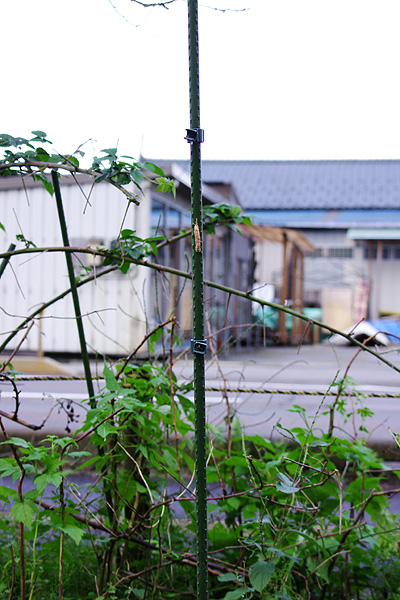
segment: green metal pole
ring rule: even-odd
[[[204,137],[203,132],[200,128],[199,75],[198,18],[198,9],[197,0],[188,0],[189,81],[190,91],[190,129],[188,129],[186,138],[191,145],[191,203],[192,225],[192,264],[193,328],[193,339],[191,343],[194,365],[195,434],[196,505],[197,568],[197,600],[208,600],[208,561],[206,459],[206,422],[205,399],[205,354],[207,345],[204,339],[204,284],[203,261],[202,193],[201,188],[201,154],[200,147]]]

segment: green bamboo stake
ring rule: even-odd
[[[204,138],[200,125],[199,80],[198,14],[197,0],[188,0],[189,79],[190,95],[190,129],[188,129],[186,138],[191,145],[191,194],[192,236],[192,269],[193,323],[193,339],[191,343],[194,366],[195,435],[196,506],[197,568],[197,600],[208,600],[208,559],[206,460],[206,423],[205,400],[205,354],[207,345],[204,339],[204,285],[203,262],[203,227],[201,179],[201,158],[200,145]]]
[[[96,406],[94,387],[90,369],[90,365],[84,331],[75,275],[73,266],[71,253],[65,252],[68,273],[76,320],[84,370],[87,388],[89,397],[89,402],[92,409]],[[57,173],[54,169],[51,174],[55,195],[63,243],[66,247],[70,246],[65,216],[62,201],[61,192]]]
[[[89,397],[89,404],[91,408],[96,408],[97,404],[94,390],[93,379],[91,374],[89,357],[86,343],[77,287],[72,260],[72,252],[64,251],[65,255],[68,273],[76,320],[84,370],[87,389]],[[57,207],[64,246],[67,248],[70,246],[60,187],[57,173],[54,169],[52,172],[52,180],[55,193]],[[103,486],[104,486],[108,515],[111,522],[113,518],[111,491],[107,488],[106,479],[104,479]],[[98,449],[99,456],[104,456],[104,449],[100,446]],[[107,472],[108,466],[106,465],[103,470],[103,475]]]
[[[0,278],[1,278],[9,261],[11,257],[10,255],[4,258],[0,265]],[[15,250],[16,246],[16,245],[12,243],[9,247],[7,252],[12,252]]]

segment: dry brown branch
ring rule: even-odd
[[[20,583],[21,589],[20,596],[21,600],[25,600],[26,581],[25,568],[25,556],[24,533],[24,525],[21,521],[19,524],[19,543],[20,565]],[[10,448],[14,459],[20,470],[21,475],[20,475],[17,486],[18,501],[22,503],[23,501],[22,484],[25,477],[25,468],[20,460],[14,444],[10,443]],[[4,427],[1,417],[0,418],[0,427],[6,441],[9,441],[10,439]]]
[[[2,373],[11,362],[21,347],[23,343],[29,334],[29,333],[33,326],[34,322],[32,322],[28,327],[19,343],[18,344],[11,354],[8,359],[7,359],[1,364],[0,369],[0,373]]]
[[[170,345],[169,352],[169,379],[171,399],[172,409],[172,416],[174,432],[175,442],[175,451],[177,466],[177,470],[179,482],[179,491],[181,491],[181,471],[179,455],[179,438],[177,429],[176,418],[176,407],[174,390],[173,377],[173,345],[174,341],[173,336],[174,332],[174,328],[176,324],[176,317],[172,317],[171,320]]]
[[[10,551],[12,567],[12,576],[10,588],[9,599],[7,600],[12,600],[15,581],[16,572],[15,565],[15,561],[13,549],[12,545],[9,546]]]
[[[122,365],[119,369],[116,374],[116,379],[119,379],[123,373],[124,370],[129,363],[139,350],[153,334],[170,323],[177,319],[173,316],[162,323],[158,325],[151,331],[146,335],[140,343],[124,361]]]

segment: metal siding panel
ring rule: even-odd
[[[345,230],[317,230],[313,231],[308,229],[305,234],[308,240],[316,247],[333,247],[354,246],[354,242],[347,238]]]
[[[361,228],[357,229],[349,229],[347,233],[348,237],[353,240],[400,240],[400,229],[396,228],[397,229],[387,228],[383,229],[371,228]]]
[[[39,256],[14,258],[12,262],[25,297],[20,292],[12,271],[8,265],[2,279],[0,289],[0,339],[4,340],[10,330],[14,329],[33,308],[69,287],[64,254],[46,253]],[[13,210],[14,209],[25,237],[35,242],[40,247],[61,245],[61,239],[55,201],[42,187],[28,189],[29,207],[24,190],[11,190],[1,192],[2,208],[1,222],[6,226],[6,235],[1,232],[3,249],[15,240],[15,235],[20,232]],[[88,240],[93,237],[102,237],[108,245],[117,236],[128,201],[119,191],[107,184],[99,184],[94,191],[91,201],[92,206],[82,215],[86,200],[75,186],[61,186],[70,238],[82,238]],[[73,317],[72,299],[68,297],[46,310],[42,323],[44,352],[79,352],[79,344]],[[113,278],[80,288],[79,293],[82,300],[82,310],[88,312],[109,308],[121,302],[127,313],[142,317],[133,293],[130,279],[118,274]],[[126,348],[134,348],[144,330],[143,322],[135,321],[120,311],[115,311],[115,315],[99,313],[106,316],[103,329],[116,333]],[[101,352],[113,353],[122,351],[87,321],[85,317],[89,345]],[[36,325],[23,346],[23,350],[38,350],[38,329]],[[125,226],[134,229],[136,207],[130,204]],[[144,223],[148,222],[148,205],[140,208]],[[143,276],[139,276],[135,285],[143,285]],[[87,193],[91,186],[84,186]],[[15,347],[16,343],[12,343],[9,347]],[[95,317],[91,317],[96,326]]]
[[[372,279],[373,283],[371,291],[371,311],[370,318],[374,319],[379,317],[381,313],[400,313],[400,276],[399,278],[400,264],[398,261],[374,261],[372,264]]]

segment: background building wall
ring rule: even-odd
[[[132,267],[125,278],[118,271],[79,288],[79,292],[88,345],[93,352],[108,353],[119,353],[129,351],[140,339],[145,329],[144,318],[140,303],[145,277],[144,269]],[[4,340],[11,331],[28,315],[44,301],[49,300],[69,287],[65,257],[62,253],[47,253],[19,256],[12,259],[1,280],[0,291],[0,339]],[[127,205],[127,200],[120,192],[107,183],[95,185],[91,192],[91,183],[83,183],[82,189],[89,202],[76,185],[61,185],[61,191],[71,245],[88,246],[92,244],[109,247],[118,235]],[[2,220],[7,232],[0,232],[2,249],[6,250],[19,233],[39,247],[63,246],[55,200],[39,185],[25,190],[21,187],[1,192]],[[74,317],[71,295],[62,300],[48,308],[32,329],[28,337],[23,343],[22,350],[36,351],[40,344],[44,352],[80,352]],[[124,227],[134,229],[138,223],[141,229],[145,228],[147,210],[144,200],[139,209],[131,203],[125,219]],[[80,264],[84,267],[91,267],[91,273],[97,272],[91,255],[82,255],[73,258],[77,276],[81,274]],[[19,242],[17,247],[23,247],[24,243]]]

